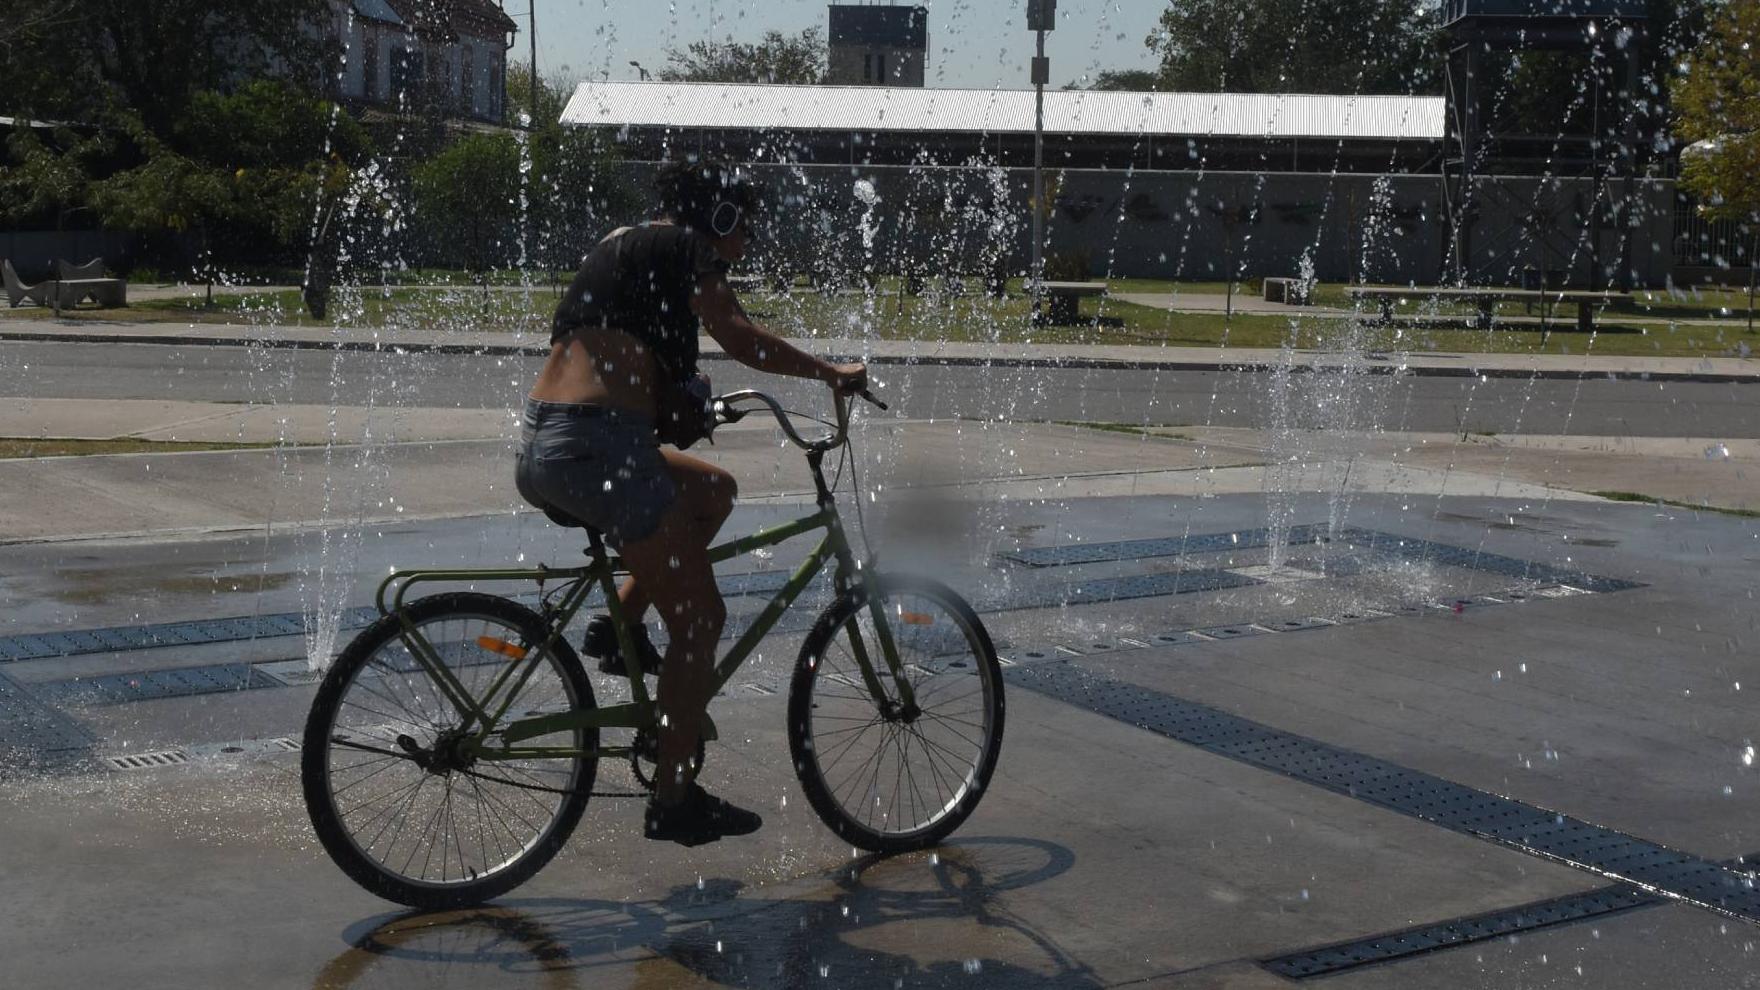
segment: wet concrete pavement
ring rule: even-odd
[[[714,708],[727,742],[711,750],[707,781],[767,815],[760,834],[687,851],[641,841],[634,802],[597,798],[562,856],[516,893],[486,909],[410,918],[359,890],[325,859],[306,824],[294,756],[253,742],[297,732],[312,688],[295,686],[67,709],[96,735],[95,756],[183,746],[190,761],[157,769],[13,774],[0,785],[9,897],[0,912],[0,951],[19,986],[125,979],[138,986],[630,986],[1278,987],[1299,985],[1269,965],[1324,946],[1602,889],[1611,881],[1508,840],[1499,843],[1098,710],[1027,679],[1045,663],[1152,697],[1205,705],[1292,741],[1310,740],[1508,801],[1557,812],[1713,862],[1760,850],[1760,791],[1742,754],[1754,735],[1754,596],[1760,540],[1754,521],[1619,504],[1363,494],[1349,503],[1349,526],[1405,537],[1407,548],[1361,559],[1320,543],[1291,548],[1289,580],[1046,608],[1010,606],[1034,583],[1225,568],[1264,577],[1264,496],[1061,498],[992,505],[966,529],[996,535],[955,549],[927,539],[896,553],[892,566],[931,568],[995,608],[985,617],[1011,667],[1002,766],[976,815],[938,852],[877,861],[854,857],[813,816],[794,781],[782,728],[783,696],[744,687],[781,676],[792,661],[792,640],[752,663]],[[356,604],[385,561],[481,564],[511,553],[566,560],[575,540],[526,516],[389,524],[351,549],[323,542],[289,536],[6,547],[3,589],[36,630]],[[1743,987],[1756,971],[1754,923],[1675,903],[1627,910],[1326,975],[1326,987]],[[10,662],[0,672],[28,689],[68,672],[302,655],[305,638]],[[1032,567],[997,556],[1079,543],[1093,561]],[[1284,506],[1293,524],[1323,522],[1337,502],[1310,494]],[[1157,645],[1156,636],[1224,624],[1267,630]],[[1212,536],[1165,557],[1110,541]],[[742,508],[734,527],[751,528],[790,508]],[[1585,593],[1540,593],[1569,571]],[[59,591],[39,572],[58,559],[67,566]],[[786,547],[762,567],[785,567],[800,550]],[[1325,622],[1285,633],[1280,623],[1312,616]]]
[[[1760,985],[1742,855],[1760,851],[1754,744],[1760,525],[1754,518],[1599,501],[1580,492],[1612,488],[1732,507],[1755,505],[1753,386],[1721,382],[1415,378],[1036,368],[893,367],[900,417],[863,419],[863,488],[885,568],[933,572],[975,600],[1010,667],[1003,761],[976,815],[938,851],[881,861],[854,856],[812,814],[795,779],[782,726],[788,676],[804,624],[790,620],[714,705],[725,742],[710,750],[708,784],[767,816],[758,835],[688,851],[642,841],[637,802],[596,798],[564,853],[527,885],[484,909],[411,917],[361,891],[330,863],[311,834],[292,750],[313,692],[307,657],[330,657],[389,567],[578,561],[581,539],[520,508],[507,482],[512,402],[531,370],[517,358],[141,346],[87,347],[0,343],[0,434],[272,442],[268,450],[0,461],[0,877],[4,985],[491,987],[1735,987]],[[747,530],[797,514],[808,485],[796,451],[748,421],[707,452],[741,478],[742,503],[728,529]],[[1564,856],[1550,825],[1506,834],[1415,801],[1426,793],[1586,830],[1597,842]],[[764,583],[807,548],[726,564],[722,577]],[[1608,874],[1655,868],[1674,863],[1647,901]],[[1027,419],[1184,423],[1148,435]],[[103,761],[156,752],[166,765],[120,770]],[[1266,526],[1297,538],[1272,569]],[[761,597],[730,598],[733,629],[750,620]],[[1350,773],[1399,783],[1389,796],[1344,781]],[[116,647],[175,628],[176,645]],[[1732,884],[1719,901],[1694,876]],[[1466,942],[1419,955],[1401,947]],[[595,674],[601,700],[620,688]]]

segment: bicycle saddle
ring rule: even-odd
[[[543,512],[553,523],[566,528],[581,528],[585,530],[591,535],[603,538],[603,533],[579,519],[554,506],[547,505],[541,508]]]

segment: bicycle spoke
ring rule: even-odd
[[[828,798],[850,821],[881,835],[906,835],[928,829],[958,810],[988,752],[996,726],[992,716],[1000,686],[994,661],[978,647],[973,630],[934,597],[911,594],[886,598],[881,610],[915,706],[910,721],[882,714],[901,700],[893,693],[896,680],[884,662],[870,612],[864,604],[813,645],[820,652],[813,669],[808,725],[810,763]],[[869,693],[870,677],[877,678],[887,697],[877,699]],[[874,669],[865,670],[855,653],[865,648]]]
[[[575,683],[558,651],[527,647],[530,627],[494,615],[434,610],[412,627],[424,642],[422,662],[410,652],[403,629],[392,629],[348,670],[332,701],[323,753],[329,809],[353,852],[397,882],[435,888],[467,886],[531,860],[532,852],[591,783],[580,775],[593,758],[571,755],[530,757],[512,761],[472,759],[463,724],[476,718],[459,713],[454,697],[506,709],[512,717],[569,712],[577,707]],[[595,745],[583,730],[560,730],[549,739],[569,741],[554,748],[577,750]],[[512,661],[502,655],[498,643],[518,643],[528,651]],[[484,700],[499,679],[500,700]],[[453,688],[443,689],[438,677],[454,680]]]

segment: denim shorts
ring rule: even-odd
[[[678,492],[660,452],[652,420],[642,414],[590,404],[559,403],[528,398],[523,412],[520,448],[516,458],[516,487],[523,498],[555,519],[560,515],[599,530],[614,546],[641,540],[654,533]]]

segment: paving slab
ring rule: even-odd
[[[810,815],[787,766],[780,696],[717,707],[729,743],[712,754],[711,780],[731,797],[762,809],[770,821],[759,836],[684,852],[642,842],[628,803],[596,802],[563,857],[502,904],[531,937],[498,925],[474,934],[443,918],[397,922],[411,937],[383,934],[394,912],[352,886],[318,851],[305,823],[290,756],[6,785],[8,844],[24,867],[12,869],[0,940],[18,980],[45,986],[129,971],[150,986],[226,979],[272,985],[546,986],[545,957],[597,986],[791,985],[829,978],[837,985],[1102,986],[1159,978],[1186,987],[1205,969],[1243,974],[1242,959],[1405,922],[1416,902],[1443,914],[1580,889],[1580,876],[1179,745],[1025,692],[1012,696],[1004,762],[979,812],[941,851],[874,863],[854,859]],[[363,958],[350,942],[395,947]],[[54,939],[55,953],[27,948]]]

